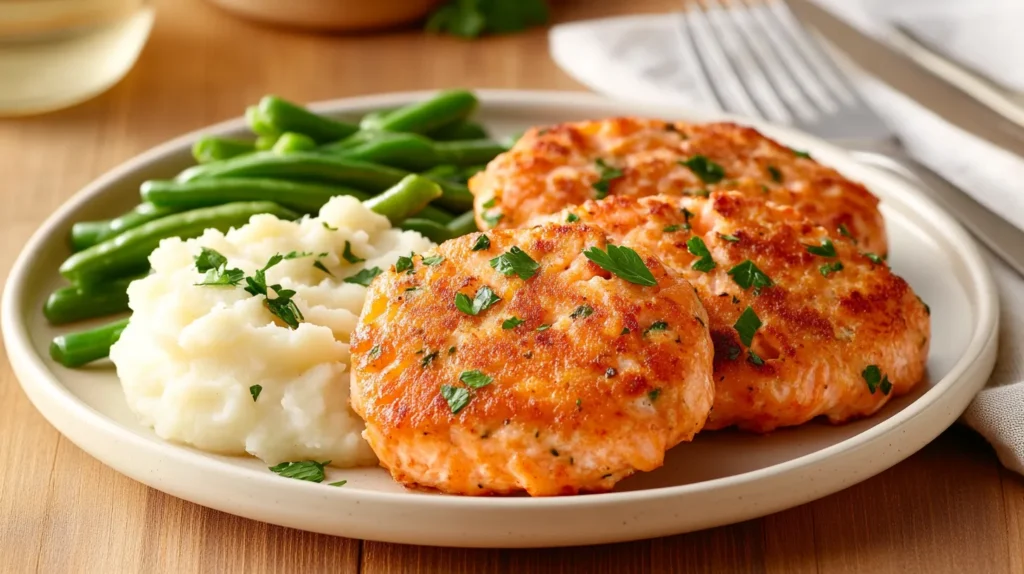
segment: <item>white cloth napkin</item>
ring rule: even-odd
[[[555,62],[577,80],[597,92],[617,98],[680,105],[713,106],[693,74],[693,63],[685,60],[680,44],[681,19],[676,14],[625,17],[569,23],[554,27],[550,33],[550,49]],[[1024,230],[1024,195],[1018,191],[1024,178],[1024,161],[949,124],[905,96],[869,77],[857,79],[863,94],[896,131],[912,155]],[[963,420],[984,436],[995,448],[1004,466],[1024,475],[1024,300],[1024,280],[992,256],[992,269],[1000,290],[1002,312],[999,357],[992,379],[967,410]],[[817,0],[869,33],[877,33],[887,24],[877,17],[899,14],[900,23],[916,32],[957,29],[961,26],[984,26],[991,18],[962,18],[963,3],[958,0],[884,0],[891,5],[925,3],[929,6],[957,3],[951,19],[940,20],[941,11],[927,12],[928,21],[919,29],[913,11],[883,10],[874,9],[882,0]],[[979,41],[987,35],[976,30],[963,32],[959,37],[971,37],[970,43],[946,44],[946,48],[979,49],[987,56],[1004,48]],[[1006,59],[1002,64],[1015,70],[1006,77],[1024,79],[1024,59]],[[985,0],[979,4],[988,12],[1000,1],[1012,9],[1020,0]],[[982,54],[963,54],[959,61],[970,63],[982,58]],[[999,36],[988,36],[998,42]]]

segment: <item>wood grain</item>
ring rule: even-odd
[[[429,548],[356,541],[311,534],[234,517],[164,495],[109,470],[56,433],[27,402],[4,357],[0,371],[0,572],[362,572],[373,573],[420,572],[510,573],[537,572],[726,572],[807,573],[1024,572],[1024,479],[1001,468],[990,448],[970,431],[956,427],[900,465],[868,481],[823,500],[757,520],[682,536],[598,547],[537,550],[469,550]],[[135,69],[110,92],[75,108],[40,117],[0,121],[0,167],[4,208],[0,212],[0,267],[5,277],[20,247],[40,222],[73,192],[109,168],[174,135],[235,116],[266,92],[307,101],[386,91],[458,86],[561,89],[581,89],[550,62],[544,30],[472,42],[425,36],[412,29],[369,36],[308,35],[240,22],[198,0],[161,0],[154,32]],[[564,0],[554,5],[557,21],[674,8],[673,0],[598,1]]]

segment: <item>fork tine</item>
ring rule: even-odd
[[[720,46],[714,38],[714,32],[703,10],[699,8],[694,9],[691,2],[684,0],[683,14],[686,25],[686,35],[695,47],[701,69],[722,108],[733,113],[759,118],[762,114],[746,91]]]

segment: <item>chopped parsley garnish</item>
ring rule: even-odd
[[[257,270],[254,275],[245,277],[246,286],[244,288],[247,292],[255,296],[262,295],[266,298],[264,302],[270,312],[279,318],[294,330],[304,318],[301,312],[291,298],[297,293],[293,290],[285,289],[279,284],[267,285],[265,272],[283,260],[290,257],[276,254],[269,259],[267,264],[261,269]],[[275,292],[276,298],[270,299],[269,291]],[[296,252],[287,254],[290,256]]]
[[[807,152],[806,151],[798,150],[793,148],[789,148],[793,153],[796,157],[804,158],[807,159],[811,159],[811,155]]]
[[[713,259],[709,250],[701,237],[694,235],[687,242],[687,250],[693,255],[700,258],[690,266],[695,270],[707,273],[716,267],[716,263]]]
[[[616,179],[623,177],[624,173],[622,170],[607,165],[602,159],[598,158],[596,161],[599,173],[599,180],[593,184],[593,188],[597,191],[596,199],[604,199],[607,195],[609,191],[610,182]]]
[[[424,368],[428,367],[439,355],[439,351],[434,351],[429,353],[425,353],[421,359],[420,366]]]
[[[575,214],[573,213],[569,213],[566,217],[566,222],[571,223],[577,222],[580,218]]]
[[[254,402],[257,400],[262,390],[262,385],[253,385],[249,387],[249,391],[251,395]]]
[[[373,268],[364,269],[352,276],[342,279],[346,283],[358,284],[364,286],[369,286],[374,278],[381,274],[382,270],[377,267],[371,267]]]
[[[409,292],[416,291],[420,288],[417,286],[411,286],[404,289],[404,292]]]
[[[490,266],[499,272],[506,276],[517,275],[522,279],[526,280],[532,277],[541,266],[521,249],[517,246],[512,246],[507,252],[490,260]]]
[[[411,253],[409,257],[401,256],[397,258],[395,265],[395,271],[398,272],[408,271],[410,273],[414,273],[412,256]]]
[[[283,477],[319,483],[325,479],[324,468],[330,461],[319,462],[315,461],[300,461],[296,462],[283,462],[268,469]]]
[[[876,254],[868,252],[862,254],[872,262],[872,263],[877,264],[884,264],[884,260]]]
[[[365,259],[359,257],[354,254],[351,249],[351,243],[346,240],[342,256],[344,260],[348,262],[353,264],[358,263],[365,261]]]
[[[773,165],[768,165],[767,170],[771,177],[774,182],[781,183],[783,179],[783,175],[777,167]]]
[[[856,239],[844,224],[840,224],[837,228],[838,232],[843,236],[848,238],[852,240],[854,244],[858,243]]]
[[[745,346],[750,347],[754,336],[763,323],[755,313],[752,307],[748,306],[736,321],[734,327],[739,335],[741,341]]]
[[[687,230],[691,229],[690,219],[695,215],[684,207],[681,211],[684,217],[684,223],[682,226],[683,229]]]
[[[644,286],[656,286],[657,282],[651,272],[644,263],[641,257],[633,250],[627,247],[613,245],[609,243],[607,247],[607,252],[601,250],[597,247],[591,247],[583,252],[586,257],[603,269],[612,273],[632,283]]]
[[[477,251],[489,249],[491,244],[489,239],[486,234],[481,234],[476,240],[471,248],[472,251]]]
[[[756,266],[753,262],[748,259],[733,267],[727,272],[740,287],[747,289],[753,287],[755,294],[759,294],[761,288],[770,287],[774,284],[770,278]]]
[[[735,243],[741,241],[736,235],[717,233],[718,237],[723,240],[729,242]]]
[[[439,255],[434,255],[432,256],[426,256],[422,257],[422,261],[424,265],[431,266],[435,266],[439,264],[444,261],[444,257]]]
[[[442,396],[448,404],[452,414],[456,414],[468,405],[471,397],[469,390],[463,387],[459,387],[450,385],[441,385],[440,392]]]
[[[539,332],[548,330],[552,326],[549,324],[542,324],[536,328],[536,331]]]
[[[513,329],[518,326],[525,322],[517,317],[514,316],[507,319],[502,322],[502,329],[507,330]]]
[[[199,255],[194,258],[197,271],[205,273],[203,280],[195,285],[199,286],[236,286],[244,279],[245,273],[239,269],[227,269],[227,259],[217,251],[203,247]]]
[[[751,349],[748,349],[748,361],[756,366],[764,365],[764,360]]]
[[[594,311],[593,307],[586,305],[580,305],[570,314],[570,318],[574,319],[583,318],[590,316]]]
[[[681,225],[677,224],[671,224],[673,225],[668,225],[664,227],[663,227],[662,231],[665,232],[674,232],[678,231],[682,228]]]
[[[630,330],[628,327],[624,327],[620,333],[620,336],[630,334],[631,331]]]
[[[836,253],[833,242],[830,239],[826,238],[821,241],[821,246],[809,245],[805,245],[807,252],[808,252],[814,255],[825,257],[836,257]]]
[[[321,260],[321,258],[327,254],[323,254],[317,257],[313,264],[313,267],[320,270],[329,275],[333,277],[333,273],[325,266]]]
[[[887,376],[883,376],[878,366],[873,364],[868,366],[862,371],[862,376],[865,380],[870,393],[873,394],[880,389],[883,395],[888,395],[891,391],[892,385]]]
[[[481,216],[490,229],[495,226],[504,218],[504,214],[500,212],[492,213],[488,213],[484,212]]]
[[[325,221],[322,221],[322,226],[326,229],[330,231],[336,231],[339,229],[330,225]]]
[[[827,263],[819,267],[819,270],[823,277],[828,277],[832,273],[839,271],[843,269],[843,264],[839,261],[835,261],[830,263]]]
[[[650,332],[657,331],[663,331],[667,330],[668,326],[667,322],[663,321],[656,321],[643,331],[643,336],[647,336]]]
[[[457,349],[456,348],[455,346],[450,346],[448,350],[448,354],[450,355],[455,354]]]
[[[656,401],[659,397],[662,391],[662,388],[656,388],[652,390],[647,393],[649,399],[652,403]]]
[[[930,311],[930,306],[923,301],[920,296],[917,296],[918,301],[922,304],[926,312],[926,314],[930,316],[931,312]]]
[[[479,288],[476,293],[474,299],[470,300],[468,296],[462,293],[457,293],[455,297],[455,304],[458,309],[464,313],[469,315],[476,316],[499,301],[500,299],[491,288],[485,285]]]
[[[769,194],[770,192],[770,190],[768,186],[763,184],[761,186],[761,190],[763,194]]]
[[[335,482],[329,483],[329,486],[335,487],[339,487],[343,486],[347,484],[347,480],[343,480]]]
[[[727,359],[731,361],[737,359],[742,349],[739,347],[730,344],[727,348]]]
[[[494,207],[496,204],[496,199],[493,197],[480,205],[484,208],[487,209]]]
[[[712,184],[717,183],[725,177],[725,171],[722,166],[710,160],[705,155],[696,155],[686,160],[677,162],[687,167],[700,179],[705,183]]]
[[[368,353],[368,357],[373,360],[379,357],[381,352],[381,348],[380,345],[374,345]]]
[[[478,370],[472,370],[468,371],[464,371],[460,374],[459,379],[468,386],[475,389],[478,389],[487,385],[493,381],[493,378],[485,374]]]
[[[306,252],[292,251],[283,256],[283,260],[289,260],[311,256],[314,254],[311,252]]]

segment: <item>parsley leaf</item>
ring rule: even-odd
[[[862,253],[865,257],[869,259],[872,263],[877,264],[884,264],[884,260],[876,254],[868,252]]]
[[[811,159],[811,155],[808,152],[799,150],[793,148],[789,148],[793,153],[796,157],[798,157],[807,159]]]
[[[836,257],[836,253],[833,242],[829,239],[825,237],[822,241],[820,246],[810,245],[805,245],[807,252],[816,255],[824,257]]]
[[[705,155],[696,155],[686,160],[677,162],[687,167],[700,179],[705,183],[714,184],[722,180],[725,176],[725,171],[722,166],[710,160]]]
[[[877,390],[881,390],[884,395],[888,395],[892,388],[892,385],[887,376],[883,376],[878,366],[873,364],[868,366],[862,371],[862,376],[866,383],[870,393],[874,394]]]
[[[736,235],[717,233],[718,237],[723,240],[734,243],[741,241]]]
[[[507,330],[513,329],[518,326],[524,323],[524,321],[514,316],[507,319],[502,322],[502,329]]]
[[[440,390],[441,395],[447,402],[452,414],[456,414],[468,405],[470,398],[470,393],[468,389],[462,387],[458,387],[450,385],[441,385]]]
[[[741,351],[741,348],[733,345],[729,345],[727,349],[727,359],[731,361],[737,359]]]
[[[930,316],[931,312],[930,310],[930,306],[923,301],[924,300],[919,297],[921,296],[917,296],[918,301],[922,304],[926,312],[926,314]]]
[[[489,238],[486,234],[480,234],[471,248],[472,251],[476,251],[489,249],[491,245]]]
[[[843,236],[851,239],[854,244],[858,243],[856,239],[844,224],[840,224],[837,228],[838,232]]]
[[[659,397],[662,391],[662,388],[656,388],[648,392],[648,398],[652,403],[656,401]]]
[[[664,227],[663,227],[662,231],[665,232],[674,232],[678,231],[682,228],[681,225],[677,224],[671,224],[673,225],[668,225]]]
[[[315,461],[301,461],[297,462],[283,462],[268,469],[283,477],[319,483],[325,479],[324,468],[330,461],[319,462]]]
[[[768,165],[767,169],[773,181],[779,183],[783,182],[783,175],[777,167],[773,165]]]
[[[764,365],[764,360],[751,349],[748,349],[748,361],[756,366]]]
[[[371,267],[373,268],[364,269],[352,276],[344,278],[342,282],[357,284],[368,287],[374,278],[381,274],[382,270],[377,267]]]
[[[759,294],[761,288],[774,286],[774,284],[770,278],[756,266],[753,262],[748,259],[733,267],[727,272],[738,285],[744,289],[754,288],[755,294]]]
[[[269,288],[274,291],[277,297],[271,300],[268,295],[265,303],[271,313],[277,316],[291,328],[294,329],[298,328],[300,322],[305,318],[291,297],[295,295],[295,291],[287,289],[282,289],[280,285],[274,285]]]
[[[657,331],[663,331],[667,330],[668,326],[667,322],[663,321],[657,321],[653,323],[647,328],[643,332],[643,336],[647,336],[650,332]]]
[[[695,215],[685,207],[681,210],[684,217],[684,223],[682,226],[683,229],[687,230],[691,229],[690,219]]]
[[[344,260],[351,264],[359,263],[366,260],[357,256],[352,252],[351,247],[351,243],[346,240],[342,256]]]
[[[596,247],[591,247],[583,252],[586,257],[603,269],[612,273],[632,283],[644,286],[656,286],[657,282],[651,272],[644,263],[641,257],[633,250],[627,247],[613,245],[609,243],[607,247],[607,252],[603,251]]]
[[[326,229],[330,231],[336,231],[339,229],[330,225],[325,221],[322,221],[322,226]]]
[[[504,218],[504,214],[500,212],[492,213],[494,214],[485,212],[481,216],[489,228],[493,228],[500,221]]]
[[[620,336],[630,334],[631,331],[630,330],[628,327],[624,327],[620,333]]]
[[[490,266],[504,275],[509,276],[514,274],[525,280],[531,278],[541,266],[527,254],[517,246],[513,246],[505,253],[490,260]]]
[[[426,353],[422,358],[420,364],[421,367],[424,368],[428,367],[439,355],[439,351],[432,351],[434,352]]]
[[[481,312],[487,309],[499,301],[500,299],[491,288],[485,285],[478,289],[473,300],[470,300],[468,296],[462,293],[457,293],[455,297],[455,304],[458,309],[464,313],[469,315],[476,316]]]
[[[200,272],[206,272],[226,266],[227,262],[227,258],[215,250],[203,247],[200,254],[194,258],[196,269]]]
[[[539,332],[548,330],[552,326],[549,324],[542,324],[536,328],[536,331]]]
[[[571,223],[579,221],[580,218],[575,214],[571,213],[569,213],[566,217],[566,222]]]
[[[372,347],[368,353],[368,357],[373,360],[379,357],[381,353],[381,348],[379,344]]]
[[[283,260],[288,260],[306,257],[313,255],[313,252],[304,252],[292,251],[283,256]]]
[[[468,371],[463,371],[458,378],[468,386],[474,389],[478,389],[488,385],[493,381],[493,378],[485,374],[478,370],[472,370]]]
[[[207,270],[203,280],[195,285],[200,286],[237,286],[243,279],[245,274],[241,269],[226,269],[220,268]]]
[[[734,327],[739,335],[741,341],[745,346],[750,347],[754,336],[763,323],[755,313],[752,307],[748,306],[736,321]]]
[[[828,277],[832,273],[839,271],[843,269],[843,264],[839,261],[834,261],[820,266],[819,270],[824,277]]]
[[[395,264],[395,271],[401,273],[399,272],[407,271],[410,273],[414,273],[412,256],[411,253],[409,257],[401,256],[398,257]]]
[[[424,265],[431,266],[435,266],[439,264],[444,261],[444,257],[439,255],[434,255],[432,256],[426,256],[422,257],[422,261]]]
[[[339,487],[343,486],[347,484],[347,480],[343,480],[335,482],[329,483],[329,486],[335,487]]]
[[[590,316],[594,311],[593,307],[586,305],[580,305],[570,314],[570,318],[574,319],[583,318]]]
[[[249,387],[250,393],[254,402],[257,400],[262,390],[262,385],[253,385]]]
[[[484,208],[487,209],[494,207],[496,204],[496,199],[495,197],[491,197],[490,199],[480,205]]]
[[[687,242],[687,250],[693,255],[700,258],[693,263],[691,267],[696,270],[707,273],[716,267],[716,263],[713,259],[709,250],[701,237],[694,235]]]
[[[615,168],[608,165],[600,157],[596,161],[599,173],[599,180],[591,186],[597,191],[596,198],[600,200],[608,196],[610,182],[616,179],[623,177],[624,173],[621,169]]]

